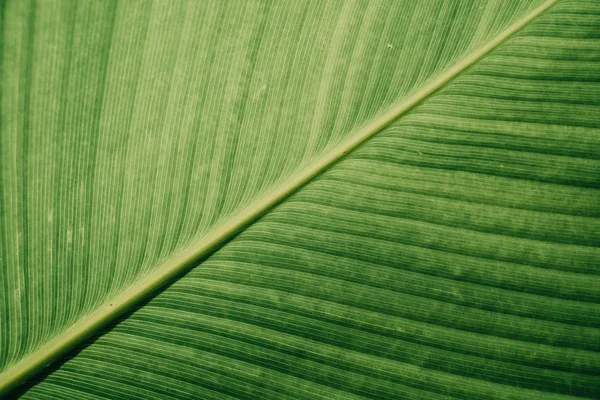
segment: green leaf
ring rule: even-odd
[[[27,382],[16,394],[31,399],[140,398],[371,398],[510,399],[600,397],[600,3],[594,0],[334,2],[85,2],[29,0],[2,3],[0,130],[0,396]],[[34,377],[49,363],[54,367]]]

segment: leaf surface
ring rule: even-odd
[[[52,358],[70,347],[60,340],[75,331],[73,343],[98,329],[204,254],[223,248],[24,394],[33,398],[361,398],[540,398],[596,397],[600,391],[599,222],[600,9],[595,1],[564,0],[557,2],[438,2],[257,3],[206,5],[195,3],[42,4],[8,3],[3,8],[2,167],[2,281],[0,361],[6,377],[23,365]]]

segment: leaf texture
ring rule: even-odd
[[[26,392],[23,398],[457,398],[484,399],[597,397],[600,393],[600,280],[598,267],[600,260],[600,5],[594,1],[562,0],[352,153],[290,197],[192,271]],[[3,9],[2,166],[2,277],[0,365],[7,369],[161,266],[316,161],[388,109],[394,107],[543,3],[539,2],[407,2],[398,3],[224,3],[211,7],[195,3],[42,4],[8,3]]]

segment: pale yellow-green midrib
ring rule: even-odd
[[[161,287],[167,284],[180,274],[193,266],[194,262],[212,252],[229,239],[302,186],[398,118],[423,100],[442,87],[467,68],[498,46],[557,2],[559,0],[547,0],[482,47],[473,52],[440,75],[423,88],[399,104],[385,112],[327,153],[321,158],[304,169],[281,185],[275,190],[256,200],[222,226],[205,235],[202,240],[171,257],[149,275],[144,276],[114,299],[106,302],[91,314],[80,320],[60,335],[17,363],[0,375],[0,394],[7,393],[48,365],[82,341],[127,311]]]

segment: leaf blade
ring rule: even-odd
[[[593,183],[593,179],[592,181],[589,181]],[[589,269],[589,268],[588,267],[588,269]]]

